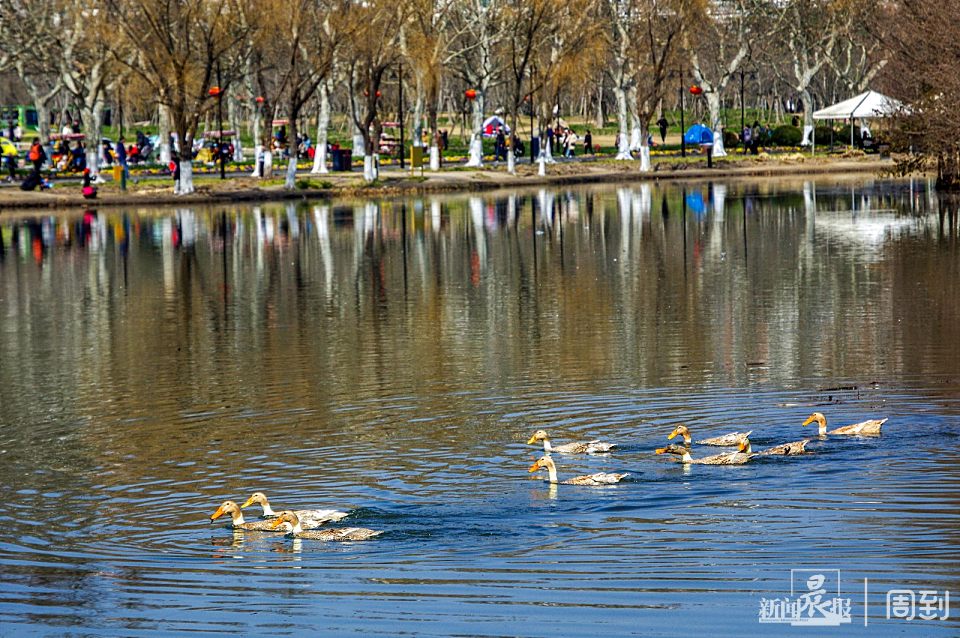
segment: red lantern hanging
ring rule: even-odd
[[[693,95],[697,96],[701,95],[703,92],[703,88],[697,85],[693,85],[689,88],[689,92]]]
[[[476,99],[477,95],[477,91],[476,90],[471,88],[472,89],[467,89],[465,92],[465,96],[468,100],[472,101]]]
[[[221,90],[219,86],[212,86],[208,91],[208,95],[212,97],[216,97],[220,95]]]
[[[262,104],[265,100],[263,96],[258,96],[255,98],[255,102],[258,104]]]

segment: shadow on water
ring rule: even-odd
[[[883,619],[884,591],[898,587],[958,589],[960,327],[958,206],[917,182],[858,179],[651,184],[427,198],[216,208],[135,209],[0,217],[0,479],[8,507],[0,513],[0,631],[121,635],[202,631],[570,636],[676,634],[678,627],[710,626],[713,635],[741,635],[756,628],[760,599],[790,595],[790,569],[839,569],[855,609],[850,631],[892,636],[907,626]],[[799,424],[815,409],[825,413],[833,426],[877,416],[891,417],[881,437],[813,440],[805,457],[757,459],[742,467],[682,466],[652,454],[680,422],[700,437],[750,429],[757,449],[815,434]],[[334,544],[211,527],[208,516],[224,498],[243,499],[258,489],[283,506],[341,508],[351,513],[341,524],[384,530],[376,541]],[[601,471],[630,471],[631,479],[612,487],[551,486],[526,470],[543,451],[524,443],[540,427],[559,441],[599,439],[620,444],[613,455],[555,456],[561,478]],[[956,635],[956,620],[924,623],[924,635]],[[869,628],[862,628],[862,583],[872,583]]]

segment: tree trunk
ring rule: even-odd
[[[616,158],[618,160],[632,160],[633,158],[630,152],[629,134],[628,127],[628,117],[627,94],[626,90],[620,86],[614,86],[614,92],[617,104],[618,122],[618,152]]]
[[[254,166],[250,177],[262,177],[261,170],[261,163],[264,153],[264,147],[261,138],[261,109],[255,100],[253,103],[253,137],[254,143]]]
[[[236,132],[232,137],[234,148],[233,161],[238,162],[243,162],[243,154],[241,140],[238,117],[237,116],[238,104],[236,99],[230,98],[228,101],[228,119],[230,128]]]
[[[95,180],[98,176],[100,152],[101,148],[100,139],[100,133],[102,125],[102,109],[96,108],[90,108],[85,106],[81,108],[82,128],[86,141],[86,167],[90,170],[91,178]]]
[[[327,151],[327,140],[331,109],[330,104],[330,91],[327,82],[322,82],[319,88],[320,96],[320,107],[318,116],[317,133],[316,137],[314,163],[311,174],[321,174],[329,172],[326,165]]]
[[[158,108],[158,150],[160,163],[165,166],[168,166],[171,160],[170,135],[170,120],[168,108],[161,104]]]
[[[358,127],[354,123],[354,128],[352,144],[353,148],[353,153],[356,157],[365,158],[367,156],[365,143],[363,134]]]
[[[799,91],[804,107],[804,132],[801,146],[815,145],[815,132],[813,114],[812,96],[806,87]]]
[[[470,146],[470,156],[466,165],[469,167],[483,167],[483,127],[484,117],[485,95],[481,90],[478,90],[476,98],[472,102],[472,134]]]
[[[181,157],[180,163],[180,169],[179,194],[184,195],[195,192],[193,181],[192,166],[192,159],[184,159],[189,157],[191,153],[188,150],[187,155]],[[181,151],[185,145],[181,143]]]
[[[296,102],[296,98],[292,98],[288,106],[289,121],[288,140],[288,164],[285,177],[284,190],[292,190],[295,188],[298,154],[298,148],[297,141],[298,131],[297,122],[299,115],[299,106]]]

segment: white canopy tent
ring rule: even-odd
[[[890,117],[903,108],[903,104],[899,101],[874,91],[869,90],[856,96],[814,112],[813,116],[814,120],[828,120],[851,119],[851,147],[854,143],[854,133],[853,120],[858,119]],[[815,146],[815,135],[811,135],[811,144]]]

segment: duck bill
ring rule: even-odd
[[[537,436],[531,436],[527,443],[529,445],[535,444],[537,440],[536,437]]]
[[[275,529],[285,522],[282,519],[278,518],[269,525],[270,529]]]
[[[221,506],[212,514],[210,518],[211,522],[218,519],[221,516],[225,513],[223,507]]]
[[[815,421],[815,417],[811,416],[810,415],[801,425],[805,426]]]
[[[659,455],[663,454],[667,452],[667,449],[665,448],[658,448],[655,450],[655,454]]]
[[[678,436],[679,433],[677,429],[676,429],[667,437],[669,441],[670,440],[671,440],[677,436]]]
[[[535,472],[541,468],[539,461],[538,461],[529,467],[528,472],[531,473]]]
[[[240,505],[241,509],[249,506],[253,504],[255,502],[254,501],[253,497],[249,497],[242,505]]]

